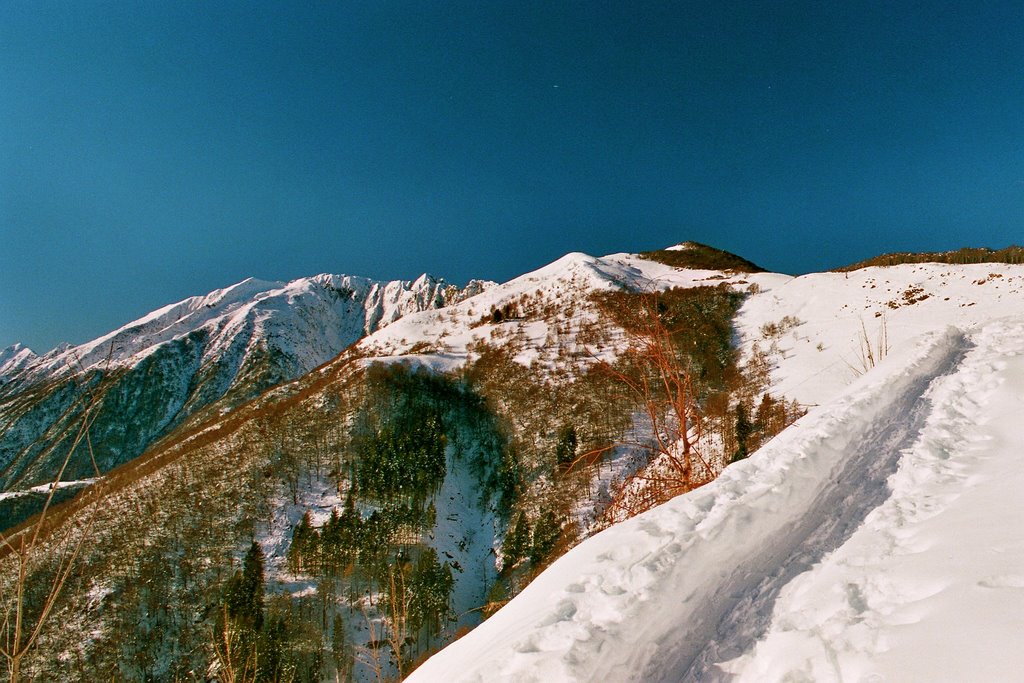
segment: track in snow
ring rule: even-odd
[[[944,385],[960,367],[972,344],[951,329],[903,350],[836,399],[786,430],[753,458],[728,469],[717,481],[588,539],[558,560],[491,619],[423,664],[411,677],[419,681],[526,682],[610,680],[664,683],[729,679],[716,665],[749,651],[767,631],[782,588],[846,542],[870,513],[891,498],[887,479],[897,470],[903,452],[921,438],[932,413],[930,387]]]
[[[648,681],[677,682],[728,680],[732,677],[713,666],[745,653],[769,627],[775,601],[783,587],[845,542],[871,511],[883,503],[891,493],[886,480],[896,471],[902,451],[916,442],[930,411],[929,386],[955,371],[970,348],[969,342],[962,337],[937,370],[916,379],[893,401],[885,419],[865,425],[861,440],[863,445],[849,459],[832,484],[814,500],[797,525],[765,539],[759,549],[729,571],[704,604],[692,610],[695,620],[688,623],[684,637],[678,641],[660,643],[655,661],[649,662],[643,678]]]

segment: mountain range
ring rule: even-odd
[[[684,242],[662,251],[594,257],[576,252],[506,283],[473,282],[461,289],[429,277],[392,284],[329,274],[280,284],[252,280],[166,307],[92,342],[36,357],[19,345],[0,352],[0,497],[11,543],[0,554],[0,581],[7,609],[30,576],[24,612],[44,624],[19,665],[28,675],[65,680],[384,680],[408,676],[415,681],[1012,680],[1018,672],[1024,517],[1018,496],[1024,473],[1014,421],[1024,396],[1024,265],[997,262],[1002,251],[893,256],[841,271],[788,276],[703,245]],[[48,612],[42,587],[66,565],[74,569]],[[45,528],[28,553],[16,552],[19,540]],[[49,483],[62,469],[60,494],[48,505]],[[75,436],[88,423],[89,443]]]
[[[490,283],[473,281],[463,289],[424,274],[414,281],[381,282],[353,276],[322,274],[285,283],[248,279],[229,287],[168,305],[95,340],[78,346],[63,345],[40,357],[18,344],[0,352],[0,485],[13,503],[12,491],[27,490],[48,482],[66,453],[87,398],[98,388],[103,394],[102,406],[91,427],[93,457],[75,456],[62,477],[72,481],[94,477],[93,458],[101,474],[140,455],[158,439],[215,404],[225,411],[273,386],[301,376],[324,363],[367,334],[387,326],[404,315],[456,303],[485,289]],[[0,503],[0,526],[8,526],[25,513],[5,515]]]

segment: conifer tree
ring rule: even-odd
[[[454,583],[448,563],[442,565],[439,561],[436,551],[429,546],[421,553],[412,569],[412,573],[407,586],[411,594],[408,613],[410,631],[415,634],[424,631],[428,639],[439,634],[448,618],[450,606],[450,596]]]
[[[529,523],[524,513],[520,512],[513,527],[506,538],[503,546],[504,558],[504,569],[510,568],[527,555],[530,549],[530,530]]]
[[[737,449],[732,458],[732,463],[745,458],[748,456],[748,442],[754,430],[754,424],[750,421],[749,409],[744,401],[739,401],[736,406],[735,411],[736,416],[735,421],[735,430],[737,445]]]
[[[777,408],[774,400],[769,393],[765,393],[760,403],[756,412],[754,421],[757,429],[762,435],[767,435],[771,432],[773,420],[773,414]]]
[[[226,597],[228,616],[235,620],[238,625],[253,631],[259,631],[263,623],[263,606],[265,585],[264,570],[265,559],[259,542],[253,541],[244,559],[242,570],[236,572],[228,582]]]
[[[354,661],[352,646],[349,641],[344,620],[339,612],[334,614],[332,626],[331,648],[335,666],[341,680],[347,680]]]
[[[566,425],[559,431],[558,442],[556,448],[556,461],[558,465],[563,466],[571,464],[576,459],[578,440],[576,431],[574,425]]]
[[[313,527],[311,513],[307,510],[298,524],[293,531],[292,541],[287,552],[287,557],[290,571],[297,573],[308,571],[313,567],[319,546],[320,539],[317,530]]]
[[[529,554],[531,563],[536,565],[542,562],[554,548],[561,534],[561,525],[557,517],[552,511],[548,510],[543,513],[537,521],[533,531],[532,545]]]

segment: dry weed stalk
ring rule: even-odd
[[[886,317],[882,314],[876,341],[873,343],[862,319],[860,323],[861,330],[858,337],[857,366],[847,363],[847,367],[857,376],[862,375],[869,371],[885,358],[890,348],[888,338]]]
[[[229,616],[226,602],[222,607],[223,629],[219,638],[214,625],[211,640],[216,661],[218,665],[216,676],[224,683],[249,683],[255,681],[258,669],[258,656],[256,648],[251,648],[244,661],[239,664],[235,661],[237,657],[237,650],[242,649],[242,635]]]
[[[46,526],[60,482],[73,456],[81,445],[85,444],[96,478],[100,475],[89,433],[103,393],[100,389],[91,392],[86,385],[83,397],[68,408],[64,417],[72,414],[80,406],[84,406],[79,427],[49,487],[41,512],[27,525],[9,535],[0,536],[0,545],[17,565],[12,595],[3,595],[3,616],[0,625],[0,653],[6,662],[11,683],[17,683],[21,680],[23,660],[37,641],[75,567],[86,540],[91,537],[99,505],[94,501],[80,518],[67,526],[66,536],[56,543],[55,564],[45,586],[29,586],[34,574],[45,569],[47,555],[43,543],[54,533]],[[28,603],[29,590],[42,592],[43,597],[38,613],[32,614]],[[56,440],[42,453],[41,458],[52,452],[60,441]],[[106,368],[110,366],[110,354],[107,355]],[[80,375],[85,375],[79,363]]]
[[[674,331],[667,328],[659,314],[659,295],[652,290],[641,294],[639,307],[631,313],[631,324],[624,327],[628,349],[623,356],[624,363],[615,365],[590,353],[596,370],[605,374],[621,386],[638,406],[651,427],[652,437],[650,441],[614,444],[583,453],[569,465],[569,470],[580,463],[591,462],[616,447],[625,446],[647,450],[653,454],[647,464],[628,477],[611,502],[610,509],[629,517],[706,483],[717,473],[701,452],[702,421],[690,365],[680,358],[673,342]],[[628,493],[638,485],[649,493],[641,497],[631,497]]]
[[[379,649],[381,641],[378,638],[377,624],[371,619],[367,611],[365,604],[360,603],[360,608],[369,632],[369,641],[367,646],[359,648],[356,653],[356,661],[368,667],[375,676],[374,680],[380,682],[385,681],[384,673],[384,669]]]

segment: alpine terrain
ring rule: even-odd
[[[288,283],[247,282],[168,306],[95,341],[37,357],[20,345],[0,352],[0,481],[6,539],[0,551],[0,592],[6,612],[0,649],[13,676],[44,680],[409,681],[1012,681],[1024,665],[1017,642],[1024,631],[1024,450],[1015,421],[1024,409],[1024,267],[1019,249],[892,255],[834,272],[792,276],[763,271],[749,260],[687,241],[664,250],[596,257],[576,252],[503,284],[475,282],[461,289],[430,278],[390,283],[327,274]]]
[[[251,279],[201,297],[193,297],[165,307],[89,343],[74,347],[62,346],[39,358],[19,344],[0,352],[0,489],[6,492],[0,506],[0,527],[5,527],[35,508],[27,491],[51,481],[73,438],[87,400],[98,387],[104,397],[90,429],[96,467],[102,473],[139,455],[156,440],[215,402],[226,410],[283,381],[295,379],[327,361],[367,333],[380,329],[406,314],[457,302],[482,290],[488,283],[472,282],[464,290],[424,274],[415,281],[378,282],[353,276],[321,275],[285,283]],[[90,481],[95,474],[92,458],[74,457],[61,477],[72,489],[76,480]]]

